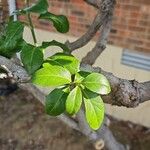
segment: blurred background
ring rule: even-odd
[[[109,36],[107,48],[95,62],[94,66],[99,66],[119,77],[127,79],[134,79],[141,82],[150,80],[150,0],[117,0],[113,19],[112,28]],[[70,24],[70,31],[66,34],[61,34],[57,32],[49,22],[37,20],[37,15],[32,15],[33,22],[36,28],[36,33],[39,45],[43,41],[50,41],[54,39],[61,42],[71,41],[75,40],[86,32],[94,18],[96,14],[96,10],[92,7],[88,5],[82,0],[49,0],[49,11],[56,14],[62,14],[68,17]],[[135,108],[128,108],[112,106],[106,104],[106,112],[116,118],[113,123],[112,128],[115,132],[114,133],[118,132],[122,134],[126,133],[126,137],[122,140],[134,145],[132,149],[141,150],[150,150],[150,136],[149,132],[150,124],[150,102],[146,102]],[[0,120],[1,121],[8,117],[5,113],[8,111],[8,115],[10,119],[7,123],[13,122],[14,127],[12,128],[16,131],[14,123],[17,123],[14,121],[19,121],[19,128],[23,126],[28,121],[27,116],[29,117],[29,129],[31,125],[31,134],[34,127],[40,124],[41,126],[36,127],[36,131],[41,128],[40,132],[43,132],[41,137],[46,136],[47,139],[49,135],[43,126],[52,126],[52,124],[56,124],[55,121],[59,124],[64,124],[52,119],[50,124],[46,119],[48,118],[43,113],[43,108],[36,102],[30,104],[34,99],[32,95],[25,93],[25,91],[20,91],[23,93],[18,95],[18,92],[14,93],[6,98],[9,101],[9,104],[3,100],[4,98],[0,98]],[[17,9],[25,7],[25,4],[23,0],[8,0],[10,1],[0,0],[0,23],[3,24],[13,9],[17,8]],[[77,140],[75,137],[80,135],[73,136],[74,133],[64,125],[63,126],[65,132],[61,133],[60,129],[56,129],[62,134],[58,136],[58,140],[57,142],[53,141],[54,146],[58,142],[63,144],[63,140],[59,140],[59,136],[62,137],[68,138],[68,146],[72,145],[75,140],[75,149],[92,149],[84,138],[82,142]],[[74,52],[74,55],[80,59],[85,56],[87,52],[91,50],[95,44],[99,33],[98,33],[89,44],[82,48]],[[32,43],[32,37],[29,28],[25,27],[24,37],[27,41]],[[58,47],[53,47],[47,50],[47,56],[52,54],[58,50]],[[27,149],[39,149],[39,146],[31,148],[35,141],[29,140],[32,143],[27,144]],[[62,149],[62,148],[56,146],[47,148],[47,149],[58,150]],[[22,21],[26,21],[26,17],[22,16],[17,19]],[[0,128],[0,133],[2,132],[5,138],[4,129],[4,125]],[[144,142],[136,137],[142,137],[142,136],[146,138]],[[124,121],[119,124],[115,123],[118,119]],[[33,126],[36,117],[38,117],[36,125]],[[29,137],[24,132],[21,136]],[[66,147],[63,149],[73,149],[72,147]],[[53,133],[52,129],[48,129],[54,135],[57,133]],[[10,138],[12,133],[8,134],[8,138]],[[26,115],[24,119],[19,117]],[[140,124],[142,126],[137,126],[134,124]],[[72,136],[72,141],[70,140],[69,136]],[[13,106],[13,101],[15,101],[15,106]],[[129,121],[135,123],[131,125]],[[38,130],[36,135],[39,137]],[[48,91],[41,89],[46,93]],[[12,119],[10,114],[14,115]],[[39,116],[42,115],[42,121]],[[125,138],[129,137],[130,141]],[[10,104],[14,109],[10,108]],[[0,140],[0,148],[1,146],[1,138]],[[6,143],[10,141],[6,139]],[[6,109],[4,112],[4,105]],[[132,129],[136,131],[133,133]],[[20,100],[17,100],[19,96]],[[14,114],[14,110],[16,110],[15,114]],[[27,114],[25,112],[29,110]],[[28,137],[26,142],[28,143]],[[136,146],[138,142],[138,148]],[[127,133],[127,131],[132,133]],[[35,117],[33,114],[34,111]],[[32,113],[32,117],[30,113]],[[145,145],[145,147],[141,146]]]

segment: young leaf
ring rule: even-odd
[[[92,73],[89,72],[81,71],[77,73],[76,72],[75,79],[76,84],[77,83],[81,83],[84,79],[85,78],[90,74]]]
[[[14,21],[16,22],[9,22],[6,28],[5,34],[0,38],[0,55],[2,55],[9,58],[15,53],[21,50],[22,49],[18,49],[18,45],[20,45],[21,41],[24,41],[22,40],[24,27],[22,23],[18,21]]]
[[[104,115],[104,104],[100,96],[98,96],[90,99],[84,98],[85,107],[86,115],[86,119],[89,125],[92,129],[97,130],[101,125],[103,121]]]
[[[39,69],[43,62],[43,56],[44,58],[42,50],[38,47],[32,46],[34,45],[26,44],[23,48],[21,52],[21,59],[24,65],[24,66],[28,72],[29,74],[33,74],[37,69]]]
[[[41,47],[45,49],[46,48],[50,46],[59,46],[61,48],[63,48],[61,49],[65,52],[69,52],[70,51],[68,47],[64,44],[54,40],[53,41],[47,42],[43,42]]]
[[[40,69],[33,74],[32,78],[32,82],[35,84],[43,86],[58,86],[66,84],[69,84],[71,81],[71,75],[68,70],[60,66],[53,66],[49,64],[46,63],[44,66],[44,68]]]
[[[30,13],[30,12],[42,14],[47,12],[48,7],[48,3],[47,0],[38,0],[36,4],[34,4],[31,6],[24,9],[19,12],[22,13]]]
[[[66,111],[70,114],[72,115],[78,112],[81,106],[82,102],[82,94],[81,90],[77,85],[70,93],[67,98],[66,103]]]
[[[68,94],[63,91],[64,90],[58,89],[54,89],[46,98],[46,103],[45,107],[46,113],[50,115],[55,116],[59,115],[65,111],[65,104],[67,97]]]
[[[54,55],[49,58],[53,61],[54,61],[61,66],[62,66],[68,70],[69,70],[71,74],[74,74],[78,72],[79,71],[79,67],[80,65],[79,60],[74,57],[74,56],[62,53],[58,53]]]
[[[111,90],[109,83],[105,76],[101,74],[97,73],[92,73],[86,77],[82,82],[83,85],[90,90],[97,93],[102,94],[108,94]]]
[[[86,88],[84,88],[83,90],[82,88],[83,96],[83,97],[87,99],[91,99],[95,98],[99,96],[99,94],[91,91]]]
[[[47,12],[45,13],[40,15],[39,19],[43,19],[47,20],[52,21],[54,26],[57,30],[58,31],[62,33],[65,33],[69,31],[69,22],[67,18],[65,16],[61,15],[56,15],[49,12]]]

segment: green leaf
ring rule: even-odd
[[[104,104],[100,96],[99,96],[89,99],[84,98],[85,107],[86,115],[86,119],[89,125],[92,129],[97,130],[101,125],[103,121],[104,115]]]
[[[64,44],[54,40],[53,41],[47,42],[43,42],[41,47],[45,49],[46,48],[50,46],[59,46],[61,48],[63,48],[61,49],[65,52],[69,52],[70,51],[68,47]]]
[[[22,23],[18,21],[14,21],[16,22],[9,22],[6,28],[5,34],[4,35],[0,37],[0,55],[2,55],[9,58],[14,54],[17,52],[18,52],[22,49],[18,49],[18,45],[22,45],[20,43],[24,41],[22,40],[24,27]]]
[[[90,74],[92,73],[89,72],[81,71],[77,73],[76,72],[75,79],[76,84],[77,83],[81,83],[84,79],[85,78]]]
[[[30,13],[30,12],[42,14],[47,12],[48,8],[48,4],[47,0],[38,0],[36,4],[33,4],[33,5],[22,10],[20,10],[20,13]]]
[[[102,94],[106,94],[110,93],[111,90],[110,85],[108,81],[104,75],[97,73],[92,73],[86,77],[82,82],[83,85],[90,90],[97,93]]]
[[[70,93],[67,98],[66,103],[66,111],[70,114],[72,115],[78,112],[81,106],[82,102],[82,94],[81,90],[77,85]]]
[[[91,91],[86,88],[84,88],[83,90],[82,88],[83,96],[83,97],[87,99],[91,99],[95,98],[99,96],[99,94]]]
[[[43,56],[44,58],[43,54],[42,49],[41,49],[38,47],[32,46],[34,45],[26,44],[23,48],[21,52],[21,59],[24,65],[24,66],[28,72],[29,74],[33,74],[36,70],[40,68],[43,62]]]
[[[80,64],[79,60],[74,57],[74,56],[62,53],[58,53],[50,57],[51,60],[57,63],[55,64],[58,65],[62,66],[68,70],[69,70],[71,74],[74,74],[78,72],[79,70]]]
[[[47,63],[42,66],[45,68],[40,69],[33,74],[32,78],[32,82],[35,84],[43,86],[58,86],[66,84],[69,84],[71,81],[71,76],[70,72],[66,69],[60,66],[53,66],[49,64],[48,65]]]
[[[63,91],[64,90],[58,89],[54,89],[46,98],[46,102],[45,107],[46,113],[50,115],[55,116],[62,114],[65,110],[65,104],[67,97],[68,94]]]
[[[67,18],[63,15],[56,15],[49,12],[44,13],[46,14],[41,14],[39,18],[40,19],[44,19],[50,21],[52,21],[54,26],[57,30],[58,31],[62,33],[65,33],[69,31],[69,22]]]

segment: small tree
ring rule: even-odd
[[[18,15],[25,15],[28,19],[28,26],[30,27],[34,43],[33,45],[26,42],[23,38],[23,33],[26,23],[19,21],[12,21],[12,16],[10,19],[0,37],[0,67],[11,73],[12,76],[19,86],[31,92],[45,107],[46,113],[53,116],[56,116],[71,127],[79,131],[85,135],[96,144],[97,149],[103,147],[105,142],[106,148],[110,150],[123,150],[127,148],[116,141],[108,127],[107,120],[108,119],[106,115],[104,120],[104,103],[107,103],[120,106],[133,107],[150,99],[150,82],[140,83],[134,80],[128,80],[117,78],[112,74],[104,71],[98,67],[96,68],[92,67],[95,61],[104,50],[107,42],[107,38],[111,28],[112,17],[115,4],[115,0],[86,0],[84,1],[98,9],[97,14],[93,22],[86,33],[76,41],[72,42],[67,41],[65,44],[54,40],[47,42],[43,41],[42,45],[38,45],[30,13],[35,13],[39,15],[38,19],[43,20],[51,21],[58,32],[65,33],[69,31],[69,23],[66,17],[62,15],[56,15],[51,12],[48,12],[48,4],[47,0],[39,0],[32,6],[29,5],[29,0],[26,0],[26,7],[15,12]],[[75,50],[87,44],[93,37],[100,28],[100,36],[94,48],[83,58],[81,62],[71,54]],[[44,55],[45,49],[50,46],[56,46],[61,47],[62,51],[44,59]],[[45,87],[57,87],[46,96],[37,88],[33,84]],[[20,51],[21,59],[20,63],[16,63],[17,58],[15,54]]]

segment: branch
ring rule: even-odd
[[[79,125],[79,127],[82,133],[84,133],[90,140],[94,141],[98,140],[99,137],[98,137],[97,133],[90,128],[87,123],[85,117],[83,110],[82,109],[77,113],[77,117],[76,115]]]
[[[29,13],[27,13],[27,17],[30,27],[31,32],[33,39],[35,46],[37,42],[37,41],[35,33],[34,28],[31,17],[31,14]],[[30,0],[25,0],[26,6],[29,7],[30,6],[29,1]]]
[[[98,131],[93,131],[88,125],[85,119],[84,111],[82,109],[77,113],[77,117],[79,124],[80,131],[82,131],[82,133],[86,135],[90,139],[95,142],[95,146],[97,149],[101,149],[105,147],[106,148],[109,150],[125,150],[125,148],[122,144],[118,143],[110,130],[104,122],[102,126]],[[105,121],[105,123],[107,119],[106,117]]]
[[[88,43],[94,36],[99,29],[103,24],[107,18],[109,14],[113,14],[111,12],[113,11],[115,3],[115,0],[102,0],[100,3],[98,0],[94,2],[90,1],[85,1],[87,2],[91,2],[91,4],[95,5],[95,3],[98,7],[99,8],[98,13],[90,27],[86,33],[81,37],[75,41],[71,43],[68,41],[67,40],[66,44],[71,51],[71,52],[81,47],[82,47]]]
[[[81,70],[87,71],[91,71],[98,72],[106,76],[106,77],[110,83],[111,87],[111,92],[109,95],[103,96],[102,97],[105,103],[108,103],[113,105],[129,107],[135,107],[139,105],[139,104],[144,102],[150,100],[150,81],[146,82],[140,83],[134,80],[128,80],[119,78],[115,76],[111,73],[104,71],[101,68],[97,67],[93,67],[89,65],[83,64],[81,66]]]
[[[99,136],[106,142],[104,143],[107,149],[110,150],[125,150],[126,148],[121,144],[117,142],[109,128],[104,124],[103,125],[98,131]]]
[[[131,107],[135,107],[144,102],[150,100],[150,81],[142,83],[140,83],[134,80],[128,80],[119,78],[115,76],[111,73],[104,71],[100,68],[98,67],[93,68],[92,66],[83,64],[81,66],[81,70],[86,71],[92,71],[101,73],[106,76],[106,77],[109,81],[111,85],[111,88],[112,90],[110,94],[106,96],[103,96],[103,99],[105,103],[108,103],[113,105]],[[30,77],[28,75],[24,68],[21,66],[17,65],[12,61],[2,56],[0,56],[0,65],[10,71],[13,77],[16,81],[17,82],[28,82]],[[42,97],[38,99],[44,99],[43,96],[40,95],[42,94],[37,92],[36,94],[40,97],[41,96]]]
[[[97,1],[99,0],[83,0],[90,5],[94,6],[95,8],[99,8],[101,6],[99,4],[101,0]]]
[[[89,52],[87,54],[82,60],[83,63],[92,65],[94,64],[96,60],[106,47],[108,37],[110,32],[112,21],[113,13],[113,9],[108,13],[107,17],[106,17],[101,30],[98,40],[94,48]]]
[[[75,41],[71,43],[68,41],[67,40],[66,44],[71,51],[73,51],[81,47],[82,47],[88,43],[94,36],[98,30],[101,26],[105,18],[106,14],[100,15],[100,13],[98,13],[95,18],[93,22],[86,33],[81,37]]]
[[[22,66],[16,65],[13,61],[6,58],[2,56],[0,56],[0,67],[2,67],[10,73],[11,73],[11,74],[15,81],[21,83],[29,81],[30,78],[26,71]],[[27,84],[21,84],[19,85],[21,88],[26,90],[33,94],[44,106],[45,104],[45,96],[38,88],[33,85],[29,83],[25,83]],[[70,126],[70,127],[75,129],[78,130],[78,126],[77,123],[76,123],[71,119],[65,115],[64,114],[59,116],[58,117],[58,118]]]
[[[30,78],[25,69],[24,69],[20,66],[15,64],[14,62],[2,56],[0,56],[0,65],[3,69],[7,70],[10,74],[11,72],[11,74],[16,81],[17,82],[24,82],[29,81]]]
[[[112,133],[108,128],[106,133],[108,134],[106,136],[105,133],[106,127],[102,127],[102,131],[104,132],[100,133],[100,134],[95,131],[91,130],[88,125],[85,119],[83,111],[81,110],[77,116],[77,119],[78,123],[73,119],[64,114],[57,116],[57,118],[66,124],[70,127],[80,132],[86,136],[94,143],[96,143],[95,146],[99,146],[97,144],[103,137],[106,142],[107,142],[105,146],[109,148],[109,150],[113,150],[115,149],[111,149],[115,147],[117,148],[114,150],[123,150],[125,149],[121,149],[117,146],[121,146],[124,147],[119,143],[117,142],[112,134]],[[29,83],[25,83],[27,84],[21,84],[20,87],[21,88],[33,94],[34,97],[38,100],[44,105],[45,105],[45,94],[43,92],[33,85]],[[110,145],[113,147],[108,147]],[[108,143],[108,146],[107,145]]]
[[[45,105],[45,94],[39,89],[33,85],[29,83],[25,83],[27,84],[20,84],[20,88],[21,88],[33,94],[34,97],[44,105]],[[62,121],[70,127],[74,129],[79,131],[79,128],[77,123],[72,119],[67,116],[68,115],[63,114],[56,117],[58,118],[58,119]]]

